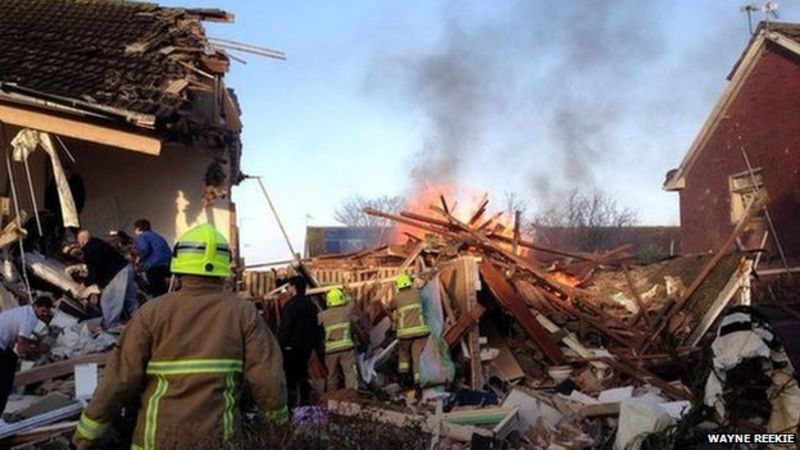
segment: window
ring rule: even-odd
[[[758,192],[764,186],[762,168],[756,168],[751,171],[747,171],[729,176],[729,182],[731,213],[731,222],[736,223],[741,219],[745,212],[750,201],[752,201]]]

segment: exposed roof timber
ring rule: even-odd
[[[794,40],[780,34],[776,32],[768,32],[765,34],[767,39],[794,53],[800,57],[800,44]]]
[[[202,20],[211,22],[228,23],[233,23],[235,20],[235,15],[224,10],[208,8],[192,8],[185,10],[190,14],[198,16]]]
[[[684,176],[696,159],[702,149],[705,145],[723,116],[725,111],[739,92],[745,80],[752,70],[757,57],[763,50],[766,33],[760,32],[751,43],[748,49],[739,63],[737,68],[714,107],[711,113],[704,123],[677,170],[663,185],[663,189],[670,191],[679,190],[685,186]]]
[[[0,121],[9,124],[38,130],[63,136],[92,142],[156,156],[160,154],[161,148],[161,141],[156,138],[72,119],[0,103]]]

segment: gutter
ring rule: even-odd
[[[157,118],[153,115],[137,113],[119,108],[104,106],[66,97],[46,93],[23,87],[13,83],[0,82],[0,98],[6,99],[10,101],[64,112],[71,114],[113,120],[121,120],[139,127],[153,129]]]

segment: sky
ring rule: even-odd
[[[750,38],[742,1],[719,0],[658,2],[637,0],[595,1],[431,1],[351,0],[278,2],[274,1],[170,0],[165,6],[218,7],[235,14],[235,24],[206,24],[206,34],[285,51],[285,62],[237,52],[248,64],[233,62],[225,83],[236,91],[243,113],[243,172],[263,177],[295,249],[302,252],[306,225],[336,225],[334,210],[351,196],[412,195],[423,183],[452,184],[491,194],[490,208],[504,209],[503,194],[510,191],[526,199],[531,213],[558,201],[570,189],[605,192],[622,206],[637,210],[641,225],[678,225],[678,195],[660,189],[667,170],[677,167],[724,87],[727,75]],[[290,258],[288,248],[256,182],[248,179],[234,190],[244,254],[247,265]],[[780,21],[800,21],[800,3],[779,1]],[[754,23],[764,18],[763,13],[755,13]]]

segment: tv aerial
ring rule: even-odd
[[[754,3],[749,4],[742,7],[741,11],[746,13],[748,22],[748,28],[750,35],[754,34],[752,17],[753,13],[762,12],[764,13],[764,18],[765,26],[769,29],[770,18],[777,20],[779,19],[778,10],[778,4],[773,1],[767,1],[762,5],[760,6]]]

